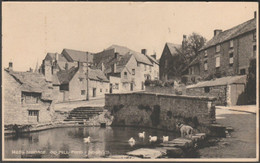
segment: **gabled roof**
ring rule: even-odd
[[[175,55],[177,52],[176,48],[177,49],[180,49],[181,47],[181,45],[179,44],[175,44],[167,42],[166,45],[168,47],[171,54],[171,55]]]
[[[89,67],[89,76],[88,76],[90,80],[95,80],[100,81],[109,82],[109,81],[102,71],[98,69],[90,69]]]
[[[124,46],[117,45],[113,45],[109,47],[105,50],[109,50],[114,49],[115,52],[119,53],[119,55],[132,54],[133,54],[136,59],[137,62],[140,62],[145,64],[152,65],[151,61],[144,55],[140,53],[130,49]]]
[[[149,60],[153,63],[155,63],[159,65],[159,62],[154,58],[152,56],[146,55]]]
[[[193,85],[190,85],[186,87],[187,89],[194,88],[204,87],[217,86],[233,84],[245,84],[246,82],[246,77],[248,76],[244,75],[240,75],[242,76],[230,76],[219,78],[213,80],[207,81],[203,81]]]
[[[42,97],[40,97],[44,100],[50,100],[52,99],[51,90],[51,85],[47,82],[46,82],[45,78],[42,74],[33,72],[24,72],[10,71],[6,69],[4,70],[9,73],[17,82],[21,84],[21,91],[27,92],[42,93]]]
[[[87,62],[88,59],[88,63],[89,62],[91,63],[93,62],[93,58],[92,53],[88,52],[75,50],[69,49],[63,49],[62,53],[67,60],[71,62],[78,61],[83,62]],[[88,54],[88,58],[87,57]]]
[[[47,54],[44,60],[54,61],[57,55],[58,62],[59,61],[61,61],[66,62],[67,60],[62,54],[54,53],[47,53]]]
[[[225,41],[226,41],[230,40],[234,38],[250,31],[256,30],[256,19],[252,19],[248,21],[247,21],[232,28],[224,31],[215,36],[204,45],[200,50],[200,51],[208,48],[212,46],[214,46]]]
[[[68,70],[62,70],[58,72],[57,71],[57,76],[59,80],[59,83],[62,84],[69,84],[70,81],[74,76],[78,70],[78,67],[74,67],[74,66]]]

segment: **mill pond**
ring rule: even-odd
[[[145,128],[123,127],[108,127],[104,128],[96,127],[69,127],[67,128],[58,128],[42,131],[31,133],[24,134],[17,136],[5,136],[5,158],[98,158],[103,157],[107,155],[123,155],[130,151],[140,148],[152,148],[158,146],[163,140],[163,136],[169,136],[170,140],[178,137],[177,133]],[[159,137],[157,142],[149,142],[149,135],[155,136]],[[135,144],[131,146],[128,141],[132,136],[135,140]],[[145,138],[139,138],[138,133],[144,132],[145,130]],[[84,142],[84,138],[87,138],[89,135],[91,138],[89,143]]]

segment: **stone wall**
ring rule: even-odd
[[[215,121],[215,107],[214,102],[215,98],[205,97],[180,96],[176,95],[170,95],[140,92],[136,93],[114,94],[106,94],[105,99],[105,108],[109,110],[114,117],[112,125],[134,126],[138,126],[155,128],[176,131],[176,123],[179,122],[190,125],[202,132],[209,132],[208,127],[211,123]]]
[[[227,103],[227,86],[225,85],[223,86],[214,86],[208,87],[209,91],[210,92],[205,92],[205,88],[203,87],[194,88],[186,89],[186,94],[192,96],[201,96],[212,97],[216,97],[216,99],[215,104],[218,105],[226,105]]]

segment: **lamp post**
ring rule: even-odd
[[[86,55],[87,61],[87,70],[86,74],[87,86],[87,90],[86,101],[89,101],[89,79],[88,74],[89,76],[88,63],[88,52],[86,52],[87,57]]]

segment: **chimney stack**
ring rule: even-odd
[[[13,63],[11,62],[9,62],[9,65],[8,70],[11,71],[13,70]]]
[[[147,51],[147,49],[141,49],[141,53],[145,55],[146,55]]]
[[[254,11],[254,18],[255,20],[257,16],[257,12],[255,11]]]
[[[150,56],[153,57],[156,61],[156,54],[155,52],[153,55]]]
[[[186,35],[183,35],[182,47],[183,51],[186,47],[187,42]]]
[[[214,36],[215,36],[222,32],[222,30],[220,29],[215,29],[214,32]]]

